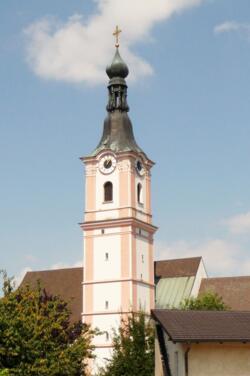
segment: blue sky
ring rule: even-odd
[[[111,60],[114,52],[112,32],[117,23],[122,27],[121,52],[130,69],[128,101],[137,142],[156,163],[152,174],[154,224],[160,227],[156,236],[155,249],[157,258],[170,258],[203,255],[210,275],[250,274],[250,155],[250,5],[249,0],[157,0],[153,2],[112,0],[85,1],[81,0],[64,1],[59,0],[49,1],[13,0],[0,3],[0,75],[1,89],[0,112],[0,268],[6,269],[10,275],[20,276],[25,270],[36,270],[64,266],[79,265],[82,258],[82,235],[78,223],[82,221],[84,206],[84,183],[83,166],[78,158],[90,152],[97,144],[101,135],[107,97],[105,67]]]

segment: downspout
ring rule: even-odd
[[[189,357],[188,359],[189,352],[191,349],[190,345],[189,344],[186,350],[184,355],[185,361],[185,376],[188,376],[189,374]]]

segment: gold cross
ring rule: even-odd
[[[123,31],[119,29],[118,25],[117,24],[115,31],[113,32],[113,36],[114,35],[116,39],[116,43],[115,46],[118,47],[119,47],[119,34]]]

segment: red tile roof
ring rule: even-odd
[[[155,261],[155,276],[159,278],[187,277],[194,276],[196,275],[199,266],[202,259],[201,257],[193,257],[191,258],[173,259],[169,260],[165,260]]]
[[[189,343],[194,342],[250,342],[250,312],[220,311],[192,311],[170,310],[161,309],[163,310],[152,310],[153,317],[163,328],[173,342],[185,342]]]
[[[241,311],[246,310],[250,311],[250,276],[241,276],[239,277],[231,277],[215,278],[211,278],[203,279],[200,286],[199,295],[200,295],[207,291],[216,293],[221,296],[226,305],[233,310]]]
[[[38,280],[40,280],[41,285],[48,293],[53,295],[60,296],[64,301],[69,302],[69,307],[72,313],[71,316],[71,321],[74,322],[81,320],[82,304],[82,290],[83,272],[83,268],[79,267],[77,268],[72,268],[53,270],[38,271],[32,272],[27,272],[20,286],[23,287],[28,284],[31,288],[35,288]]]

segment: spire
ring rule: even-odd
[[[117,152],[133,151],[139,153],[143,153],[142,149],[137,144],[134,137],[132,124],[127,113],[129,109],[127,102],[127,85],[125,79],[128,76],[129,70],[126,64],[121,57],[119,51],[119,41],[118,39],[120,31],[117,25],[115,32],[113,34],[116,38],[116,43],[115,45],[116,49],[114,57],[111,64],[106,68],[106,72],[109,78],[108,89],[108,103],[106,107],[108,113],[104,123],[103,135],[96,149],[92,152],[90,156],[94,156],[103,150],[109,149],[116,153]]]

